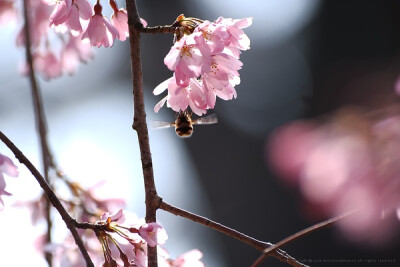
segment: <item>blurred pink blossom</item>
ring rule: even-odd
[[[61,57],[62,67],[63,71],[69,74],[74,74],[78,67],[80,62],[86,62],[94,57],[94,53],[89,44],[83,44],[79,35],[76,37],[71,34],[67,42],[63,48],[61,52]]]
[[[17,168],[13,163],[10,158],[1,154],[0,155],[0,212],[4,207],[4,203],[2,199],[2,196],[10,196],[11,194],[5,190],[6,185],[5,181],[4,176],[5,175],[13,177],[17,177],[18,176],[18,172]]]
[[[400,76],[398,76],[394,85],[395,92],[396,94],[400,95]]]
[[[14,1],[12,0],[0,0],[0,24],[10,23],[11,22],[16,21],[17,16],[15,15],[17,14],[16,10],[14,6]]]
[[[312,205],[314,214],[318,213],[333,216],[350,211],[357,211],[356,214],[340,222],[341,227],[348,235],[357,240],[384,240],[393,228],[388,221],[383,219],[396,212],[400,205],[400,114],[368,115],[361,111],[348,109],[340,111],[329,120],[322,123],[314,121],[297,121],[284,126],[277,130],[272,136],[269,143],[269,159],[276,171],[287,181],[292,185],[298,186],[306,202]]]
[[[49,27],[48,24],[48,20],[51,12],[51,8],[40,0],[29,0],[27,1],[29,11],[28,13],[28,17],[30,25],[29,30],[30,28],[30,34],[31,44],[34,48],[38,47],[45,36],[47,35]],[[17,46],[26,46],[25,33],[25,26],[23,25],[17,36],[16,42]]]
[[[112,210],[119,210],[124,207],[125,207],[126,203],[124,199],[120,198],[109,198],[111,197],[105,198],[103,195],[102,197],[101,190],[108,185],[106,185],[105,181],[100,181],[86,190],[84,190],[77,185],[76,186],[82,193],[81,197],[86,211],[78,215],[79,219],[86,222],[91,222],[93,218],[93,214],[103,214],[103,216],[107,216],[111,214],[107,213]],[[127,215],[123,214],[124,218]]]
[[[204,267],[205,265],[199,260],[201,259],[203,255],[201,251],[196,249],[194,249],[183,254],[176,258],[175,260],[171,261],[170,266],[173,267]]]
[[[33,54],[33,60],[36,71],[42,75],[44,79],[49,80],[53,78],[56,78],[62,75],[62,64],[61,60],[57,58],[55,54],[52,51],[48,50],[44,53],[37,52]]]

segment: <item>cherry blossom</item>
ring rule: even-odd
[[[142,225],[139,229],[139,235],[147,242],[149,246],[153,247],[157,245],[157,244],[160,245],[164,244],[167,238],[166,232],[165,231],[162,227],[162,226],[157,223],[150,223]]]
[[[216,99],[218,97],[224,100],[229,100],[236,98],[237,94],[234,87],[240,83],[240,77],[238,71],[243,65],[239,58],[241,50],[246,50],[250,48],[250,42],[248,37],[244,33],[242,29],[251,25],[252,19],[249,18],[238,20],[219,18],[215,22],[203,21],[193,18],[185,18],[182,14],[173,25],[177,25],[176,36],[176,42],[167,55],[164,60],[165,65],[174,72],[173,78],[169,79],[158,86],[154,89],[153,93],[157,95],[161,93],[168,87],[168,95],[161,100],[154,108],[156,113],[165,103],[175,111],[184,111],[189,107],[198,115],[205,114],[207,109],[211,109],[215,107]]]
[[[129,36],[128,21],[127,13],[125,9],[121,9],[117,10],[114,10],[114,12],[111,17],[111,21],[113,26],[116,28],[119,33],[119,40],[124,41],[125,41],[128,36]]]
[[[216,99],[216,95],[217,96],[224,100],[229,100],[233,98],[236,98],[237,94],[234,86],[240,83],[240,80],[238,70],[242,67],[242,62],[232,56],[223,53],[219,53],[212,56],[212,62],[210,71],[202,75],[202,81],[205,88],[207,100],[208,108],[214,108]]]
[[[88,26],[86,30],[82,35],[82,40],[86,42],[90,42],[90,45],[99,47],[103,45],[105,47],[112,47],[115,38],[120,38],[119,32],[117,30],[109,21],[107,18],[102,15],[102,7],[98,2],[94,7],[95,14],[91,17]]]
[[[320,124],[313,121],[300,121],[289,124],[277,130],[271,139],[269,150],[269,157],[277,171],[288,182],[299,187],[305,201],[304,205],[313,211],[313,215],[320,214],[327,216],[333,216],[351,211],[356,211],[355,215],[339,222],[343,231],[356,240],[378,241],[385,239],[393,228],[389,221],[381,219],[396,213],[400,206],[400,198],[398,194],[400,187],[400,167],[398,163],[400,159],[398,152],[400,148],[400,115],[396,114],[373,117],[356,110],[344,110],[335,115],[327,122]]]
[[[66,0],[62,1],[51,1],[46,3],[52,5],[56,5],[56,6],[49,18],[50,26],[55,26],[56,30],[60,32],[65,33],[67,29],[70,29],[72,34],[76,36],[82,32],[82,27],[80,19],[85,20],[89,20],[93,13],[91,4],[86,0]]]
[[[168,79],[155,88],[153,92],[156,95],[160,94],[168,88],[168,96],[162,99],[155,107],[155,112],[157,112],[164,104],[167,100],[168,107],[169,105],[173,110],[177,112],[181,110],[185,110],[189,107],[199,116],[206,113],[207,106],[206,97],[201,82],[195,79],[190,79],[190,83],[189,86],[183,87],[179,86],[175,83],[175,79],[173,77]]]
[[[121,223],[125,222],[125,220],[124,211],[121,209],[116,212],[112,214],[110,214],[109,212],[105,212],[100,219],[108,223],[112,222]]]
[[[211,63],[211,57],[210,52],[202,40],[202,36],[198,34],[193,34],[191,35],[186,35],[178,42],[174,44],[170,51],[167,55],[164,60],[165,65],[171,70],[175,71],[175,77],[177,85],[181,86],[185,86],[189,85],[189,79],[198,77],[201,73],[201,70],[207,66],[209,67]]]
[[[4,176],[5,175],[13,177],[17,177],[18,176],[18,172],[17,168],[13,163],[10,158],[1,154],[0,155],[0,210],[3,210],[4,206],[4,203],[2,199],[2,196],[10,196],[11,194],[5,190],[6,185],[5,181]]]
[[[116,28],[119,33],[119,40],[124,41],[125,41],[128,36],[129,36],[128,21],[127,13],[126,9],[120,8],[119,10],[116,1],[112,0],[110,0],[110,5],[114,11],[111,17],[111,21],[113,26]],[[147,23],[144,19],[140,18],[140,20],[144,27],[146,27]]]
[[[225,48],[229,49],[235,56],[239,58],[240,50],[246,50],[250,49],[250,39],[244,33],[242,29],[249,27],[252,23],[252,18],[236,19],[226,18],[220,17],[214,22],[217,24],[221,24],[225,26],[226,30],[229,34],[228,38],[224,39],[225,44]]]

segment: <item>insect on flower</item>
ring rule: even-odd
[[[175,127],[175,131],[178,136],[182,138],[188,138],[192,136],[193,130],[193,125],[209,124],[213,124],[219,122],[215,114],[212,114],[208,116],[199,118],[194,120],[191,118],[192,114],[187,109],[184,111],[179,111],[176,118],[175,122],[153,121],[153,129],[160,129],[172,127]]]

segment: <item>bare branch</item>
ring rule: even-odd
[[[282,240],[276,244],[264,250],[262,255],[253,263],[252,267],[256,267],[257,266],[275,250],[280,248],[296,240],[301,237],[305,236],[317,230],[327,227],[340,220],[352,214],[356,211],[351,211],[327,220],[311,226],[300,231]]]
[[[175,31],[176,27],[171,25],[164,25],[164,26],[146,27],[142,27],[139,29],[141,33],[148,33],[152,34],[163,33],[175,33]]]
[[[179,208],[171,205],[162,200],[161,201],[159,208],[175,215],[183,217],[198,223],[215,230],[234,238],[259,250],[262,251],[269,248],[273,248],[275,247],[272,243],[260,241],[252,237],[246,235],[234,229],[228,227],[204,217],[200,216]],[[277,249],[278,250],[273,249],[272,255],[280,260],[289,264],[293,266],[300,266],[304,267],[305,265],[297,261],[292,257],[285,252],[281,250]]]
[[[142,27],[135,0],[127,0],[126,3],[128,18],[131,61],[131,66],[133,81],[134,118],[132,127],[136,130],[138,137],[141,156],[145,190],[146,216],[146,222],[156,222],[156,214],[158,201],[159,197],[158,197],[154,181],[152,160],[149,142],[148,130],[146,120],[146,116],[144,104],[143,89],[142,72],[140,50],[140,31]],[[157,247],[152,247],[148,246],[148,267],[157,267]]]
[[[39,137],[41,152],[44,175],[45,180],[50,184],[49,174],[49,170],[51,166],[55,166],[50,151],[47,140],[47,134],[46,121],[39,87],[36,80],[34,68],[31,48],[30,27],[28,11],[28,0],[23,0],[23,11],[25,23],[24,31],[25,39],[26,54],[26,58],[29,68],[29,75],[31,87],[36,125]],[[51,233],[52,226],[51,213],[51,206],[50,202],[46,198],[45,208],[47,232],[46,233],[46,242],[50,244],[52,240]],[[49,266],[50,267],[52,266],[52,254],[49,252],[45,252],[45,258]]]
[[[35,167],[26,157],[14,144],[11,140],[0,131],[0,140],[13,152],[15,156],[21,163],[25,165],[36,179],[50,201],[60,214],[65,223],[67,227],[71,232],[75,240],[75,242],[80,250],[85,260],[88,267],[94,267],[94,265],[75,227],[76,221],[70,216],[61,203],[52,189],[41,174]]]

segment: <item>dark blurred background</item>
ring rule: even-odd
[[[292,120],[316,117],[333,111],[344,105],[359,105],[371,110],[399,103],[393,91],[395,82],[400,73],[399,57],[400,39],[400,0],[316,0],[216,1],[172,0],[168,1],[138,1],[140,15],[147,20],[150,26],[171,24],[179,14],[212,20],[220,16],[236,18],[254,17],[253,25],[245,31],[251,39],[251,49],[242,53],[241,84],[236,87],[238,98],[227,102],[218,100],[214,111],[220,120],[217,125],[197,127],[191,139],[177,139],[173,130],[153,131],[150,136],[155,160],[155,172],[160,195],[173,204],[193,211],[263,241],[276,242],[318,221],[306,216],[297,191],[286,187],[269,167],[266,153],[269,135],[278,127]],[[119,159],[120,151],[129,151],[129,145],[136,146],[130,127],[132,110],[131,102],[129,50],[128,43],[116,42],[114,49],[97,49],[98,59],[83,67],[80,74],[43,84],[44,98],[49,117],[49,125],[52,144],[60,162],[75,159],[78,149],[93,150],[91,146],[83,146],[99,137],[99,145],[110,146],[119,168],[139,159],[137,150]],[[389,243],[378,247],[349,241],[334,228],[319,230],[283,248],[291,255],[310,266],[345,266],[349,265],[370,266],[400,266],[398,233]],[[166,247],[174,243],[182,244],[190,239],[190,246],[184,245],[184,249],[199,248],[204,252],[204,261],[210,266],[250,266],[261,253],[238,241],[180,218],[158,211],[165,224],[170,237]],[[162,98],[151,94],[153,88],[172,75],[162,61],[172,44],[172,35],[143,35],[141,44],[148,117],[152,120],[174,120],[174,112],[165,108],[155,115],[151,108]],[[32,117],[24,124],[22,116],[30,113],[21,101],[21,95],[29,100],[26,81],[18,91],[12,78],[19,79],[17,73],[10,76],[2,75],[2,92],[6,90],[10,97],[0,99],[0,112],[2,119],[12,113],[16,119],[2,120],[3,127],[10,129],[10,135],[24,144],[27,136],[21,132],[29,126],[33,129]],[[143,216],[141,184],[139,179],[138,192],[127,192],[127,188],[119,188],[138,203],[131,205],[131,209]],[[69,158],[62,153],[72,147],[69,141],[72,136],[86,136]],[[273,258],[269,258],[260,266],[289,266]],[[110,143],[108,138],[116,138],[114,134],[121,134],[116,139],[132,138],[122,146]],[[88,157],[76,161],[92,166],[92,174],[101,166],[98,162],[88,163]],[[73,109],[83,123],[78,123],[75,115],[67,115]],[[35,156],[35,143],[30,142],[31,154]],[[136,173],[140,173],[139,165],[133,165]],[[1,63],[2,69],[9,68],[5,61]],[[97,97],[107,104],[96,104]],[[183,252],[169,250],[174,256]],[[124,176],[111,172],[107,176]],[[29,140],[37,140],[33,133]],[[386,264],[382,260],[393,261]]]
[[[198,128],[191,139],[182,141],[193,159],[211,206],[210,217],[215,220],[261,240],[276,242],[317,221],[305,218],[296,191],[286,188],[271,171],[266,162],[265,152],[267,139],[273,129],[291,120],[319,116],[335,110],[344,105],[359,105],[371,110],[399,102],[393,91],[395,82],[400,73],[399,63],[400,35],[400,2],[383,0],[364,1],[360,0],[322,1],[223,1],[227,8],[220,9],[209,1],[198,3],[191,1],[167,1],[157,12],[150,1],[142,3],[141,15],[152,24],[162,24],[173,19],[178,13],[213,20],[216,16],[237,17],[254,16],[254,25],[245,30],[252,42],[251,50],[243,52],[242,57],[244,64],[241,74],[242,82],[237,88],[238,98],[230,102],[218,101],[215,112],[221,120],[218,125]],[[361,260],[358,266],[396,266],[400,264],[398,233],[391,243],[378,248],[363,244],[352,243],[333,229],[323,229],[299,240],[284,249],[298,259],[307,261],[313,266],[338,266],[357,265],[344,260]],[[143,36],[144,79],[151,89],[170,74],[160,60],[167,51],[171,36]],[[260,254],[252,248],[221,234],[219,236],[224,256],[229,262],[227,266],[249,266]],[[267,259],[262,266],[286,266],[274,259]],[[396,259],[395,263],[382,263],[380,259]],[[283,32],[276,33],[272,28],[274,24]],[[278,16],[270,21],[268,16]]]

